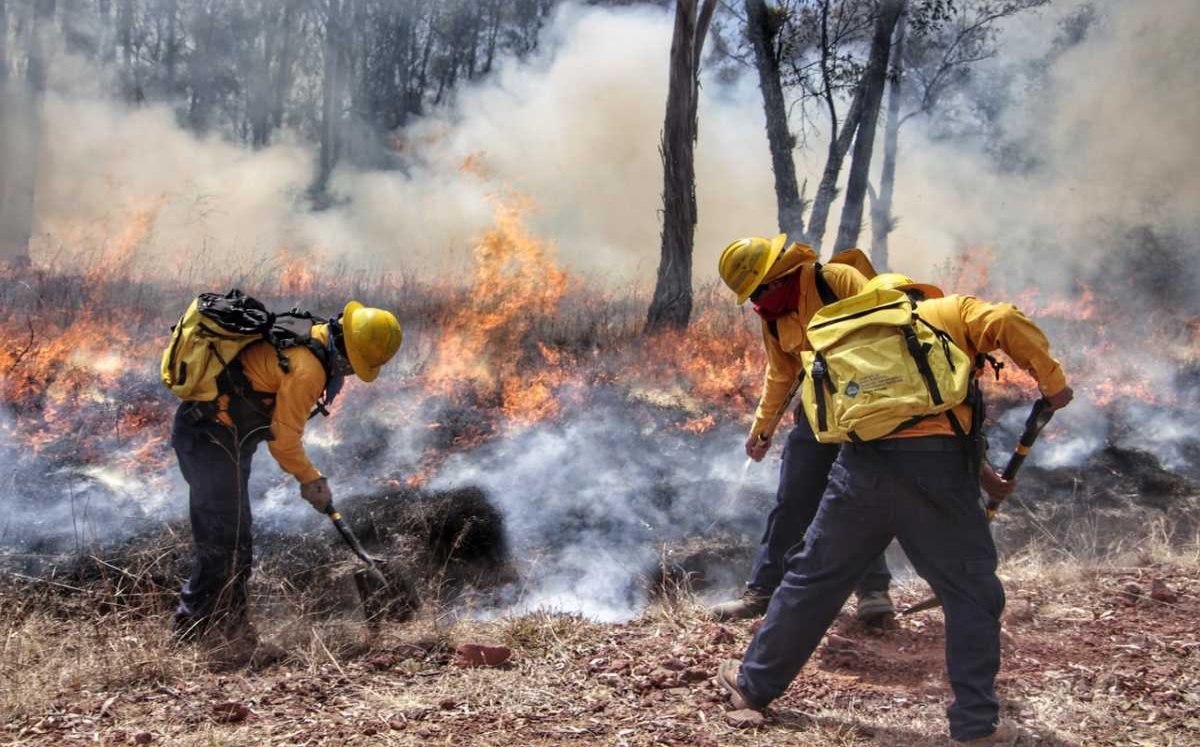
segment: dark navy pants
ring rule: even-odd
[[[187,414],[193,403],[184,403],[177,411],[172,430],[172,442],[182,474],[189,486],[190,517],[194,546],[194,559],[190,575],[183,585],[175,618],[175,630],[184,637],[195,637],[215,623],[239,623],[245,616],[247,603],[246,590],[252,563],[251,520],[248,486],[252,456],[261,438],[259,433],[244,434],[208,419],[193,423]]]
[[[744,656],[738,683],[751,702],[760,708],[781,695],[804,666],[865,569],[895,536],[913,565],[942,601],[945,617],[947,667],[954,700],[948,710],[951,736],[962,741],[991,734],[999,719],[994,683],[1000,662],[999,631],[1005,596],[996,574],[996,552],[981,503],[978,480],[971,473],[961,450],[949,439],[933,438],[906,439],[909,450],[880,449],[875,446],[845,445],[833,467],[828,487],[800,552],[788,556],[785,577],[772,597],[765,620]],[[916,448],[945,448],[941,451],[923,451]]]
[[[816,514],[828,481],[830,470],[839,453],[839,445],[818,443],[807,420],[802,414],[788,436],[783,451],[776,505],[769,515],[767,525],[756,555],[748,587],[770,595],[780,583],[784,574],[784,559],[786,554],[802,542],[806,531]],[[859,593],[888,590],[891,577],[882,552],[871,562],[856,587]]]

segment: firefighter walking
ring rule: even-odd
[[[947,669],[954,699],[948,710],[950,734],[957,744],[1009,744],[1018,737],[1018,726],[1000,718],[994,681],[1000,665],[1000,617],[1006,599],[996,572],[997,555],[979,493],[979,422],[970,397],[954,406],[947,392],[980,355],[999,349],[1032,375],[1053,408],[1065,407],[1074,396],[1041,330],[1014,307],[963,296],[942,297],[941,291],[898,275],[881,275],[870,282],[840,318],[831,306],[828,325],[852,324],[877,311],[885,318],[912,313],[898,347],[841,355],[832,349],[806,359],[806,369],[822,380],[805,385],[804,409],[817,434],[831,439],[841,427],[849,442],[840,451],[802,550],[788,557],[785,576],[741,662],[729,660],[720,667],[717,678],[736,707],[760,709],[782,695],[810,657],[861,575],[895,537],[919,574],[931,585],[945,608]],[[876,417],[897,401],[879,393],[903,378],[913,379],[949,408],[926,417],[903,414],[894,426]],[[847,361],[861,363],[861,373],[848,377],[843,366],[834,381],[833,369]],[[873,405],[875,415],[854,422],[855,404]],[[906,349],[918,360],[915,367],[895,365]],[[922,324],[932,329],[923,342],[908,332]],[[814,319],[809,335],[825,323]],[[907,377],[896,371],[920,371]]]

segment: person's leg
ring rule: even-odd
[[[768,595],[781,583],[785,570],[784,558],[788,551],[803,540],[805,532],[817,513],[827,483],[830,470],[839,452],[839,446],[835,444],[820,444],[814,437],[806,418],[801,417],[788,435],[783,451],[775,506],[768,517],[767,524],[758,549],[747,586]]]
[[[808,529],[802,549],[787,557],[787,572],[771,600],[766,617],[744,656],[736,684],[753,706],[762,707],[782,694],[805,664],[868,565],[892,540],[890,488],[874,469],[869,456],[847,447],[834,465],[819,510]]]
[[[194,545],[194,559],[190,575],[183,585],[175,618],[175,629],[182,638],[194,638],[203,633],[215,616],[220,616],[245,603],[245,580],[249,567],[249,505],[245,490],[249,461],[238,459],[235,443],[225,428],[212,423],[188,424],[182,416],[177,416],[172,438],[182,474],[189,485],[189,512]]]
[[[955,698],[948,710],[951,736],[960,741],[991,735],[1000,720],[994,681],[1000,665],[1000,618],[1005,602],[1004,591],[996,573],[997,555],[980,499],[978,481],[968,472],[961,453],[915,453],[891,452],[897,470],[905,470],[916,490],[905,491],[897,508],[897,537],[917,572],[928,582],[941,601],[945,616],[947,670]]]

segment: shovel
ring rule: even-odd
[[[354,571],[354,580],[367,622],[373,624],[384,618],[403,621],[411,617],[416,605],[415,592],[405,580],[389,581],[381,569],[382,561],[368,554],[331,502],[324,510],[342,538],[364,565]]]
[[[1006,481],[1012,481],[1019,471],[1041,431],[1052,418],[1054,409],[1046,398],[1040,398],[1034,404],[1025,424],[1024,430],[1001,476]],[[942,604],[935,595],[901,611],[900,615],[908,615],[938,607]],[[985,508],[988,522],[995,517],[1004,499],[989,498]]]

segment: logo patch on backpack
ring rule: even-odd
[[[847,385],[844,391],[844,394],[849,397],[856,397],[860,391],[860,387],[857,381],[852,380]]]

